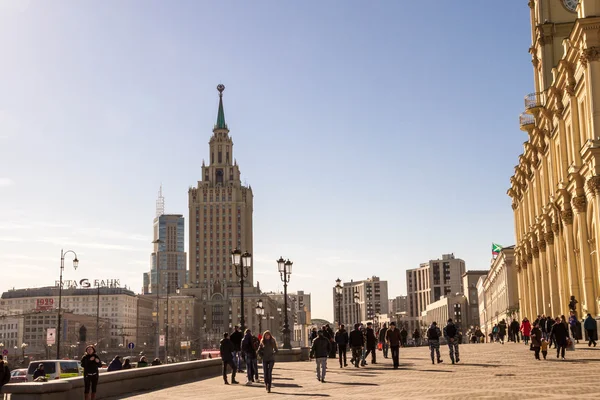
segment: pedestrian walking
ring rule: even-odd
[[[492,342],[497,342],[499,339],[499,329],[498,324],[495,324],[492,329]]]
[[[2,389],[2,388],[5,384],[9,383],[11,377],[11,373],[7,362],[3,360],[3,357],[0,353],[0,393]]]
[[[337,354],[336,347],[337,347],[335,341],[335,334],[329,324],[325,325],[324,333],[324,337],[326,337],[330,342],[330,350],[328,356],[330,358],[336,358],[336,352]]]
[[[551,347],[554,342],[555,348],[556,346],[555,341],[552,333],[552,329],[555,323],[555,319],[549,316],[546,320],[546,329],[547,335],[548,347]]]
[[[372,323],[368,321],[366,332],[366,349],[367,351],[365,355],[365,360],[371,354],[371,363],[376,365],[376,353],[377,339],[374,331],[372,327]]]
[[[118,371],[122,369],[122,365],[120,356],[118,355],[113,358],[113,359],[110,363],[107,369],[107,373],[108,372]]]
[[[542,315],[539,322],[539,329],[541,330],[542,338],[543,339],[547,339],[548,334],[547,329],[547,322],[548,316],[547,318],[545,314],[542,314]]]
[[[351,362],[353,363],[356,368],[359,368],[359,363],[361,359],[361,355],[362,349],[364,345],[364,337],[360,329],[360,324],[356,323],[353,329],[350,333],[349,337],[349,341],[352,352],[352,358]]]
[[[315,359],[316,363],[316,372],[317,378],[320,382],[325,383],[325,379],[327,367],[327,361],[329,353],[331,349],[331,343],[329,339],[324,336],[324,332],[320,330],[316,339],[313,341],[310,352],[310,357]]]
[[[544,339],[541,344],[541,352],[543,356],[544,360],[546,360],[548,351],[549,343],[548,341]]]
[[[532,326],[527,317],[525,317],[522,322],[521,325],[520,330],[523,336],[523,340],[525,344],[526,345],[530,344],[529,343]]]
[[[399,366],[399,350],[401,342],[401,338],[400,331],[396,326],[396,322],[391,322],[388,330],[386,336],[386,340],[390,347],[393,363],[393,368],[398,370]]]
[[[415,348],[416,347],[421,345],[421,335],[419,329],[417,329],[419,328],[415,329],[412,335],[414,343]]]
[[[243,339],[243,333],[240,331],[238,326],[234,326],[234,332],[230,334],[230,339],[234,347],[233,353],[233,359],[239,372],[244,372],[242,365],[241,343]]]
[[[406,347],[407,345],[408,332],[407,331],[403,325],[401,329],[400,328],[401,343],[401,347]]]
[[[530,349],[535,352],[534,353],[535,357],[536,360],[540,360],[540,352],[543,338],[541,329],[539,327],[539,322],[535,322],[534,327],[531,332],[531,342]]]
[[[512,339],[514,343],[520,343],[520,325],[518,321],[519,320],[513,319],[511,323],[509,328],[511,332],[512,336]]]
[[[275,361],[274,356],[278,350],[276,341],[273,337],[270,331],[264,331],[263,337],[261,341],[258,353],[262,359],[263,367],[263,378],[267,392],[270,393],[272,385],[272,373]]]
[[[338,349],[339,359],[340,368],[347,367],[347,347],[349,340],[348,334],[343,324],[341,324],[338,330],[335,334],[335,340]]]
[[[440,344],[439,340],[441,336],[441,332],[435,321],[430,325],[427,331],[427,336],[429,345],[432,364],[435,364],[435,356],[437,356],[437,360],[438,364],[443,362],[440,355]]]
[[[309,336],[310,342],[311,346],[312,344],[312,343],[318,336],[318,332],[316,327],[313,327],[311,332]]]
[[[568,336],[569,338],[568,328],[566,322],[557,317],[551,333],[553,334],[557,351],[557,358],[562,357],[563,361],[565,358],[565,351],[568,344]]]
[[[86,400],[94,400],[96,396],[99,374],[99,368],[102,364],[100,359],[96,353],[96,348],[92,345],[87,345],[84,356],[81,359],[81,365],[83,369],[84,383],[84,392]]]
[[[237,367],[234,361],[234,356],[235,348],[233,342],[231,341],[227,332],[223,333],[223,338],[220,342],[220,346],[219,349],[222,362],[222,374],[225,386],[229,384],[227,377],[227,366],[230,366],[232,370],[231,383],[234,384],[239,384],[235,379],[237,371]]]
[[[386,335],[388,328],[387,329],[387,324],[384,323],[382,327],[379,331],[378,338],[384,358],[388,358],[388,351],[389,347],[386,341]]]
[[[460,361],[459,354],[459,333],[457,328],[452,319],[448,319],[447,324],[443,330],[443,334],[447,342],[449,349],[449,353],[452,364],[458,363]]]
[[[507,325],[505,319],[502,319],[498,325],[498,336],[501,343],[502,344],[504,344],[504,339],[506,335],[507,329]]]
[[[251,385],[255,379],[258,375],[257,366],[257,353],[254,347],[253,338],[251,331],[247,328],[244,333],[244,337],[241,343],[241,351],[243,351],[245,356],[247,377],[246,385]]]
[[[597,337],[597,321],[592,317],[590,313],[588,313],[586,318],[584,321],[584,328],[588,337],[588,348],[589,346],[590,348],[593,343],[594,348],[598,344],[596,343]]]

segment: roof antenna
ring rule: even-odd
[[[164,198],[162,194],[162,183],[161,183],[158,194],[158,198],[156,202],[156,217],[159,217],[164,214],[165,207],[165,203]]]

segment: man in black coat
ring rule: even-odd
[[[350,346],[352,350],[352,354],[353,362],[356,368],[359,368],[359,363],[361,358],[362,348],[364,345],[364,337],[360,329],[360,324],[355,324],[354,329],[350,332],[349,341]]]
[[[388,351],[389,347],[386,341],[387,327],[388,326],[384,323],[382,327],[379,331],[379,342],[382,346],[382,350],[384,358],[388,358]]]
[[[335,341],[337,345],[339,354],[339,358],[340,368],[347,367],[347,361],[346,356],[347,346],[349,341],[349,337],[344,325],[342,324],[339,329],[335,334]]]
[[[514,318],[510,325],[510,329],[513,340],[516,343],[520,342],[520,326],[519,322],[515,319]]]
[[[244,334],[240,331],[238,326],[235,326],[234,331],[231,335],[230,339],[234,347],[233,353],[233,359],[236,365],[238,371],[243,372],[242,363],[241,347],[241,343],[243,339]]]
[[[330,352],[331,345],[331,341],[324,336],[324,331],[320,330],[322,331],[318,331],[318,336],[313,342],[311,348],[310,354],[311,358],[315,358],[316,364],[316,369],[317,379],[323,383],[325,383],[325,378],[327,366],[327,359]]]
[[[372,327],[372,323],[368,321],[366,332],[366,349],[367,351],[365,355],[365,360],[371,353],[371,363],[376,365],[376,354],[377,338],[374,331]]]
[[[223,378],[225,385],[229,384],[227,380],[227,366],[229,365],[232,370],[232,384],[236,384],[238,383],[235,379],[236,374],[237,370],[236,366],[234,362],[234,345],[230,339],[229,335],[226,331],[223,335],[223,338],[220,342],[220,354],[222,361],[222,370]]]

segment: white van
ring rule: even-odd
[[[44,371],[48,380],[52,380],[56,379],[74,377],[82,375],[82,370],[80,367],[79,361],[75,360],[41,360],[37,361],[31,361],[27,371],[27,381],[32,383],[34,374],[40,363],[44,365]]]

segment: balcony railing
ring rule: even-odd
[[[525,113],[523,113],[519,116],[519,120],[520,126],[522,130],[526,130],[530,129],[534,126],[535,122],[533,115]]]
[[[528,110],[539,107],[543,107],[545,105],[544,102],[544,93],[542,92],[534,92],[536,93],[531,93],[525,96],[524,103],[525,101],[525,109]]]

